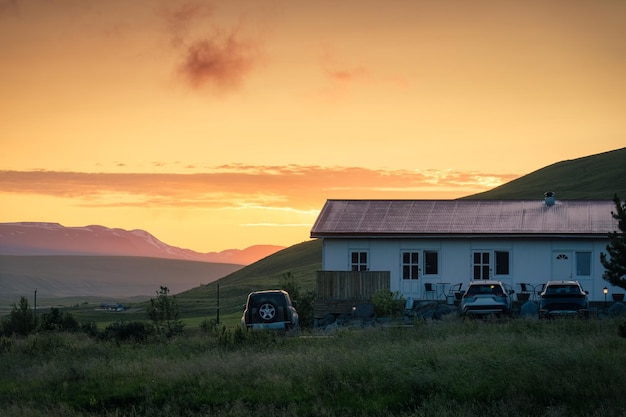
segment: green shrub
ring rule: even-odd
[[[92,337],[96,337],[100,335],[99,334],[98,327],[96,323],[92,321],[84,323],[80,323],[80,331]]]
[[[41,319],[39,326],[39,330],[44,331],[77,331],[80,329],[80,325],[76,319],[71,314],[62,312],[58,308],[52,307],[48,313],[43,313]]]
[[[117,342],[130,342],[145,343],[155,334],[154,327],[147,323],[139,321],[133,321],[131,322],[115,322],[106,327],[100,336],[103,340],[113,340]]]
[[[299,317],[300,327],[309,329],[314,327],[314,302],[316,298],[316,293],[314,290],[302,291],[301,287],[292,273],[289,272],[282,275],[282,277],[279,281],[279,288],[284,290],[289,293],[292,301],[296,302],[296,308]]]
[[[219,335],[220,327],[217,322],[217,320],[212,318],[213,319],[205,319],[201,322],[199,326],[202,331],[206,334],[210,336],[217,336]]]
[[[400,317],[403,313],[405,301],[399,292],[397,291],[393,293],[388,290],[379,290],[372,295],[372,301],[376,315],[379,317]]]

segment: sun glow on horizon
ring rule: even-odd
[[[327,199],[452,199],[486,191],[551,164],[624,147],[626,92],[626,2],[603,0],[592,2],[566,0],[514,2],[493,0],[401,1],[388,8],[376,1],[346,0],[339,3],[240,0],[229,2],[194,0],[179,2],[137,0],[133,2],[0,0],[0,127],[0,222],[39,220],[79,226],[89,224],[147,230],[169,244],[203,252],[261,244],[288,245],[308,239],[308,228]]]

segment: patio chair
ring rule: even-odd
[[[538,299],[540,294],[543,292],[545,284],[540,284],[534,287],[534,294],[537,299]]]
[[[429,299],[429,294],[431,295],[433,300],[436,298],[437,290],[435,285],[431,283],[424,283],[424,299]]]
[[[527,283],[519,283],[521,290],[517,295],[518,302],[519,301],[528,301],[533,294],[534,292],[534,288],[531,284]]]
[[[452,298],[457,301],[459,301],[462,297],[463,292],[461,290],[463,283],[456,283],[458,284],[454,284],[449,287],[447,296]]]

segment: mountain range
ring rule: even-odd
[[[53,255],[75,256],[80,255],[144,257],[231,264],[248,265],[285,248],[280,246],[268,245],[255,245],[242,250],[231,249],[218,252],[200,253],[192,250],[171,246],[161,241],[151,234],[143,230],[127,230],[94,225],[79,227],[66,227],[57,223],[20,222],[16,223],[0,223],[0,255],[40,256]]]

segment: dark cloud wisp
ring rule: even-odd
[[[213,6],[209,3],[186,2],[177,6],[160,10],[159,15],[164,22],[169,41],[178,57],[177,74],[186,85],[193,89],[211,88],[220,91],[227,91],[235,89],[242,85],[246,77],[254,69],[259,57],[259,45],[258,41],[244,35],[243,21],[237,22],[233,28],[225,29],[224,22],[220,22],[217,17]]]

